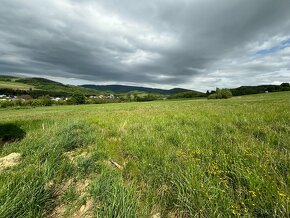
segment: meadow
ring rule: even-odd
[[[0,137],[0,158],[13,152],[22,154],[18,164],[0,171],[0,217],[172,217],[290,217],[290,209],[290,92],[252,95],[221,100],[170,100],[136,103],[120,103],[99,105],[54,106],[25,109],[0,109]]]
[[[35,87],[30,85],[25,84],[12,81],[1,81],[0,79],[0,88],[5,88],[3,89],[7,88],[12,89],[24,90],[35,89]]]

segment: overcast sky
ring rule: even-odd
[[[144,1],[130,0],[0,0],[0,74],[46,77],[66,83],[77,84],[91,83],[104,84],[120,84],[148,86],[165,88],[182,87],[203,91],[217,87],[236,87],[242,85],[271,84],[277,84],[290,81],[290,0],[148,0]]]

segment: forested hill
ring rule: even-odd
[[[101,93],[97,90],[71,85],[65,85],[61,83],[46,79],[42,78],[25,78],[6,76],[0,76],[0,94],[15,95],[28,94],[35,97],[46,95],[58,97],[59,96],[69,96],[75,93],[80,93],[84,95],[96,95]]]
[[[147,93],[159,94],[164,95],[168,95],[172,98],[182,98],[205,97],[206,94],[201,92],[186,89],[178,88],[170,89],[170,90],[137,86],[115,85],[83,85],[79,86],[71,85],[65,85],[59,82],[58,82],[43,78],[25,78],[15,77],[4,75],[0,75],[0,94],[16,95],[21,94],[29,94],[35,97],[44,95],[57,96],[69,96],[75,93],[80,93],[84,95],[95,95],[106,92],[112,92],[118,94],[128,93],[133,91],[137,91]],[[290,83],[283,83],[280,85],[269,85],[247,86],[243,86],[236,88],[231,88],[230,90],[234,96],[254,94],[269,92],[273,92],[290,91]]]
[[[180,88],[176,88],[168,90],[162,89],[152,88],[136,86],[117,85],[82,85],[82,87],[93,89],[101,91],[110,91],[116,93],[125,93],[133,91],[140,91],[150,93],[156,93],[160,94],[169,95],[191,91],[193,90],[184,89]]]
[[[277,92],[286,91],[290,91],[290,84],[288,83],[283,83],[280,85],[267,85],[249,86],[243,86],[236,88],[230,89],[230,90],[234,96],[246,95],[262,93],[269,92]]]

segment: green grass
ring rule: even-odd
[[[246,96],[223,100],[199,100],[160,101],[141,103],[124,103],[100,105],[59,106],[25,109],[0,109],[0,125],[14,124],[25,132],[24,139],[0,146],[1,157],[16,151],[22,154],[21,164],[0,173],[0,217],[47,217],[62,203],[66,210],[64,214],[68,217],[90,200],[94,202],[90,210],[92,217],[150,217],[157,214],[164,217],[289,217],[290,185],[290,92]],[[84,181],[88,181],[88,187],[78,188]],[[75,181],[67,186],[71,180]]]
[[[20,90],[24,90],[35,89],[35,87],[34,86],[22,83],[9,81],[0,81],[0,88],[16,89]]]
[[[96,90],[72,85],[65,85],[57,82],[42,78],[23,78],[17,77],[1,76],[0,74],[0,89],[4,89],[23,90],[27,91],[31,89],[35,91],[32,93],[37,93],[37,91],[43,94],[44,95],[41,91],[45,91],[47,95],[58,96],[56,95],[63,96],[64,94],[68,95],[71,95],[75,93],[81,93],[85,95],[95,95],[100,94],[100,92]],[[27,93],[30,94],[30,92]]]

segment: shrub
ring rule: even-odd
[[[221,89],[217,88],[214,94],[209,95],[208,98],[209,99],[224,99],[231,98],[233,96],[230,90],[228,89]]]
[[[157,97],[151,94],[148,94],[148,95],[141,97],[137,96],[135,99],[136,101],[141,102],[150,101],[157,100]]]
[[[0,101],[0,108],[5,108],[9,107],[14,106],[14,103],[11,101]]]
[[[210,94],[208,97],[208,99],[217,99],[217,94],[213,93],[215,94]]]
[[[72,97],[67,100],[67,104],[85,104],[85,96],[81,94],[74,94]]]
[[[45,106],[51,106],[52,105],[52,101],[48,95],[46,96],[44,96],[40,98],[40,103],[39,101],[40,105]]]
[[[228,89],[222,89],[220,90],[221,96],[223,99],[231,98],[232,96],[232,94],[230,90]]]

